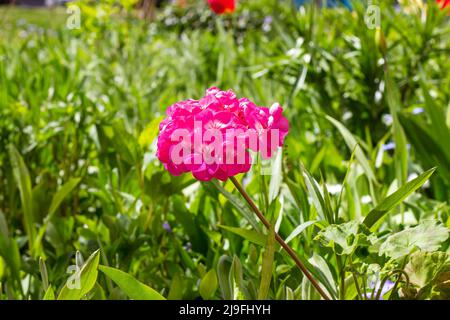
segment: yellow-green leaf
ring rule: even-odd
[[[97,269],[99,261],[99,249],[91,255],[85,263],[82,268],[78,269],[74,274],[70,276],[65,285],[62,289],[58,297],[58,300],[79,300],[83,298],[89,291],[91,291],[95,284],[97,279],[98,271]]]

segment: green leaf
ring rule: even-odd
[[[420,75],[420,83],[425,100],[425,107],[426,113],[429,117],[431,121],[431,125],[429,127],[432,136],[437,137],[442,141],[450,141],[450,131],[448,127],[447,127],[444,110],[439,107],[436,103],[434,99],[430,95],[425,74],[423,70],[421,70]],[[444,152],[446,152],[447,158],[450,158],[450,148],[445,148]]]
[[[359,235],[360,226],[357,221],[352,221],[337,225],[331,225],[322,230],[318,234],[315,239],[321,241],[323,245],[330,247],[334,250],[335,253],[342,255],[351,255],[357,247],[359,242],[360,234]]]
[[[138,150],[137,145],[134,138],[131,134],[127,132],[122,122],[118,122],[113,125],[113,129],[114,135],[110,141],[114,148],[123,159],[127,162],[132,165],[136,164],[138,157]]]
[[[218,287],[217,275],[214,269],[211,269],[203,278],[200,283],[199,290],[200,294],[204,300],[208,300],[208,299],[212,298]]]
[[[76,187],[80,182],[82,180],[79,178],[72,178],[58,190],[56,194],[53,196],[51,204],[49,210],[48,214],[51,218],[56,211],[59,207],[63,201]]]
[[[258,300],[265,300],[268,295],[273,272],[274,257],[275,249],[275,225],[271,224],[267,238],[267,241],[263,255],[262,262],[261,278],[259,290],[258,295]]]
[[[406,183],[408,171],[408,154],[406,137],[403,129],[400,123],[398,118],[398,114],[401,110],[400,93],[397,86],[391,77],[387,69],[385,73],[386,87],[386,97],[393,119],[393,123],[392,128],[395,145],[395,167],[397,180],[400,186]]]
[[[177,272],[174,277],[173,277],[168,296],[167,300],[182,300],[183,297],[184,283],[183,279],[179,272]]]
[[[330,296],[336,298],[337,296],[336,288],[337,288],[336,282],[330,269],[326,261],[318,254],[314,251],[313,256],[310,260],[309,258],[310,263],[314,266],[320,276],[318,279],[320,283],[324,285],[327,291]]]
[[[206,253],[207,249],[208,240],[204,232],[194,218],[195,216],[187,209],[182,197],[176,195],[172,197],[173,211],[177,221],[182,225],[185,232],[188,236],[190,241],[191,241],[193,250],[202,253]]]
[[[14,176],[20,192],[20,196],[24,215],[24,224],[26,233],[28,238],[30,252],[33,257],[35,255],[35,251],[34,240],[36,237],[36,230],[34,224],[34,219],[32,205],[33,204],[32,197],[32,193],[31,180],[29,172],[27,168],[21,155],[13,145],[9,145],[9,155],[13,171]]]
[[[53,196],[51,204],[49,209],[48,214],[44,220],[43,225],[39,229],[38,234],[34,242],[36,247],[40,246],[43,238],[47,229],[49,223],[65,198],[74,190],[81,180],[80,178],[72,178],[58,190],[56,194]]]
[[[447,108],[446,119],[446,124],[450,131],[450,103]]]
[[[58,300],[79,300],[83,298],[89,291],[91,291],[95,284],[97,279],[98,272],[97,268],[99,262],[100,252],[101,251],[97,250],[90,256],[82,268],[77,268],[74,274],[70,276],[65,285],[59,293]]]
[[[43,300],[55,300],[55,293],[53,287],[50,285],[46,291],[44,295]]]
[[[157,135],[159,130],[159,124],[162,120],[163,118],[164,117],[160,116],[152,120],[147,126],[141,133],[138,140],[140,146],[144,149],[148,149],[153,142]]]
[[[252,230],[245,229],[241,228],[225,226],[223,225],[219,225],[220,228],[224,229],[242,237],[247,240],[251,242],[261,246],[265,246],[266,242],[266,236],[263,234],[259,232]]]
[[[414,249],[418,248],[421,250],[430,252],[438,250],[442,242],[448,240],[449,234],[449,229],[438,223],[434,220],[424,220],[422,223],[415,227],[404,230],[389,236],[381,245],[379,254],[382,255],[384,254],[394,259],[399,259],[411,253]]]
[[[100,265],[99,270],[112,280],[120,289],[132,299],[137,300],[165,300],[165,298],[155,290],[139,281],[132,276],[120,270],[106,266]]]
[[[39,260],[39,267],[41,275],[42,283],[42,284],[44,291],[47,291],[48,287],[49,287],[48,274],[45,262],[41,257]]]
[[[18,286],[20,284],[20,280],[21,258],[18,245],[16,241],[10,236],[6,219],[2,211],[0,211],[0,256],[2,256],[6,264],[9,268],[11,272],[12,277]]]
[[[407,183],[401,187],[395,192],[389,196],[379,203],[377,207],[370,211],[368,215],[365,218],[363,223],[369,228],[370,228],[385,215],[393,208],[399,204],[411,194],[419,188],[428,180],[435,170],[435,168],[432,168],[419,176],[413,180]]]
[[[404,291],[406,299],[412,299],[427,300],[431,299],[448,300],[450,299],[450,285],[449,281],[450,277],[450,257],[448,253],[442,252],[431,252],[417,251],[412,254],[407,265],[405,267],[405,271],[408,276],[410,283],[414,288],[407,287]]]
[[[336,127],[343,137],[347,145],[350,150],[355,152],[355,156],[356,158],[363,168],[368,178],[374,182],[377,183],[376,177],[370,164],[363,152],[357,141],[348,129],[342,124],[340,122],[329,116],[325,117]]]
[[[414,148],[417,154],[416,159],[422,164],[427,167],[436,166],[438,167],[438,174],[446,179],[450,179],[450,157],[445,156],[448,153],[447,140],[443,139],[440,137],[431,135],[429,128],[422,125],[415,119],[400,115],[399,118],[411,144]]]
[[[227,198],[234,207],[242,214],[255,230],[260,231],[260,228],[254,214],[244,202],[240,199],[223,188],[218,181],[213,179],[211,182],[219,191],[223,195]]]
[[[325,200],[319,186],[317,182],[303,166],[302,168],[305,179],[305,183],[311,197],[314,205],[316,209],[319,214],[320,218],[328,222],[328,223],[332,223],[334,218],[333,219],[333,214],[330,209]]]
[[[222,294],[222,298],[225,300],[232,300],[234,295],[234,282],[230,275],[231,267],[232,263],[230,258],[225,255],[220,257],[217,267],[217,273],[219,284]]]
[[[90,296],[91,300],[107,300],[106,296],[105,291],[98,283],[96,283],[92,291],[92,293]]]
[[[296,227],[286,239],[285,242],[288,243],[291,241],[300,234],[306,229],[310,226],[316,223],[318,221],[309,221],[305,222]]]
[[[449,256],[446,252],[434,252],[418,251],[413,253],[409,259],[409,261],[405,268],[405,271],[408,275],[411,284],[415,285],[416,287],[420,289],[430,284],[434,280],[441,270],[450,265]]]
[[[235,287],[234,294],[234,299],[250,299],[250,297],[247,289],[245,286],[243,278],[243,272],[242,265],[238,257],[239,256],[234,255],[230,271],[230,279],[232,279],[234,287]]]

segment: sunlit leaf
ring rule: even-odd
[[[75,268],[75,272],[70,276],[65,285],[60,292],[58,296],[58,300],[79,300],[83,298],[88,292],[92,290],[97,280],[98,271],[97,268],[99,263],[100,251],[98,250],[91,255],[85,263],[82,268]]]
[[[413,250],[418,249],[429,252],[438,250],[441,244],[449,238],[450,230],[442,225],[433,220],[424,220],[422,223],[415,227],[404,230],[389,236],[380,246],[380,255],[384,254],[394,259],[398,259],[406,255],[410,254]]]
[[[380,202],[377,207],[370,211],[368,215],[365,217],[364,222],[365,225],[370,228],[392,209],[399,204],[411,194],[423,185],[430,177],[434,173],[435,167],[425,172],[416,178],[410,181],[401,187],[395,192]]]
[[[214,294],[217,289],[218,285],[217,277],[216,273],[214,269],[211,269],[202,279],[200,284],[199,291],[203,299],[207,300],[211,298]]]
[[[113,268],[105,266],[100,265],[99,270],[112,280],[115,283],[132,299],[137,300],[165,300],[165,298],[155,290],[139,281],[132,276],[120,270]]]

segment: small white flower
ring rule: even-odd
[[[364,204],[368,204],[372,202],[372,199],[370,195],[365,195],[361,197],[361,203]]]
[[[393,118],[392,115],[388,114],[384,114],[382,117],[382,122],[387,126],[391,126],[393,122]]]
[[[340,193],[342,189],[342,185],[340,184],[336,184],[328,185],[327,183],[327,189],[330,194],[334,195]]]

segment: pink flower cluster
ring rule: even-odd
[[[282,116],[282,107],[278,104],[274,104],[271,108],[259,107],[246,98],[238,99],[232,90],[222,91],[214,87],[207,90],[205,96],[199,100],[187,100],[175,103],[167,109],[167,117],[161,122],[157,145],[157,157],[172,175],[179,175],[190,171],[197,180],[208,181],[214,178],[224,181],[229,177],[249,171],[253,162],[248,149],[260,153],[263,158],[268,158],[282,145],[289,128],[288,120]]]

